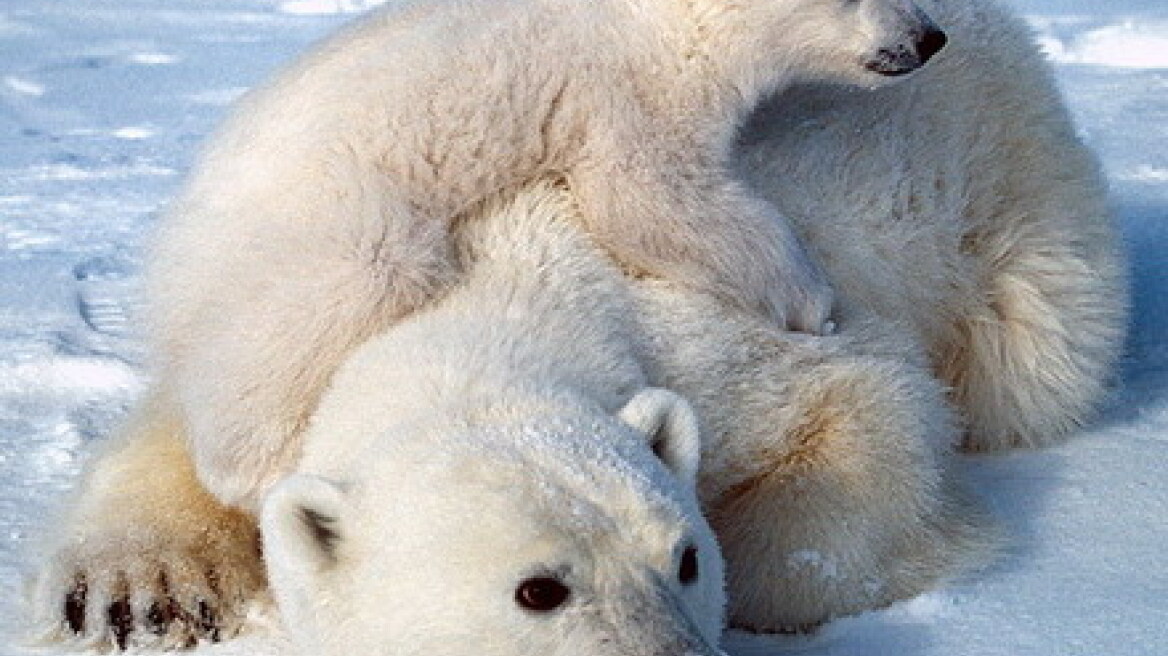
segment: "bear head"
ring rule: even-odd
[[[697,421],[689,404],[669,391],[648,388],[635,395],[615,416],[577,401],[498,402],[391,429],[359,455],[345,475],[294,474],[277,485],[264,502],[261,524],[271,585],[289,630],[308,653],[321,656],[435,654],[490,656],[717,656],[724,609],[723,561],[713,535],[699,508],[694,487],[701,453]]]

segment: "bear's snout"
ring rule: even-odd
[[[939,28],[935,25],[929,25],[915,43],[919,65],[923,66],[926,63],[935,55],[943,49],[948,42],[948,38],[944,31]]]
[[[881,48],[874,57],[865,63],[865,69],[887,77],[907,75],[922,67],[939,52],[944,48],[948,41],[948,37],[942,29],[929,22],[913,40],[911,46],[906,44],[891,48]]]
[[[900,13],[896,22],[899,26],[897,38],[891,42],[878,49],[874,56],[864,63],[864,67],[870,71],[886,77],[895,77],[909,74],[921,68],[948,44],[948,36],[933,20],[928,14],[918,8],[912,10]]]

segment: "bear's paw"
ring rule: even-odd
[[[27,586],[36,641],[48,643],[71,643],[80,647],[100,649],[188,649],[203,641],[217,642],[239,633],[251,603],[265,586],[256,527],[249,519],[241,515],[221,518],[216,523],[191,529],[179,526],[128,526],[121,530],[81,531],[65,539]]]

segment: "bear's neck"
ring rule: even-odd
[[[730,142],[741,125],[765,99],[793,83],[795,74],[791,58],[782,56],[775,51],[759,52],[755,41],[741,38],[732,22],[737,16],[737,12],[724,12],[709,16],[694,16],[688,11],[678,11],[675,4],[652,0],[640,11],[658,22],[641,36],[662,40],[661,47],[644,49],[626,64],[639,69],[626,75],[638,87],[635,92],[653,114],[672,123],[668,128],[679,134],[691,134],[701,138]]]
[[[489,390],[547,388],[593,397],[598,404],[614,409],[644,382],[639,355],[640,346],[636,327],[628,320],[633,311],[624,275],[592,241],[564,218],[573,214],[567,190],[560,190],[549,196],[529,190],[513,204],[501,198],[502,208],[486,212],[495,219],[464,224],[456,238],[467,248],[467,278],[445,298],[397,326],[393,331],[416,333],[416,343],[429,346],[423,351],[402,356],[417,360],[416,368],[438,382],[435,387]]]
[[[701,44],[692,52],[690,65],[693,81],[690,85],[695,95],[702,93],[708,95],[710,106],[709,111],[736,121],[742,121],[754,111],[763,101],[792,84],[795,80],[794,69],[789,63],[771,53],[763,54],[749,51],[740,43],[711,36],[710,40]]]

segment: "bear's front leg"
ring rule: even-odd
[[[29,581],[28,596],[36,639],[46,642],[65,642],[98,649],[141,647],[170,649],[189,647],[201,640],[215,641],[229,637],[241,628],[247,606],[266,587],[254,517],[221,505],[197,482],[181,424],[169,402],[157,395],[147,400],[109,449],[94,461],[58,526],[43,545],[47,557]]]
[[[787,219],[770,204],[712,164],[668,162],[669,157],[654,158],[651,152],[641,152],[613,166],[583,167],[571,180],[585,206],[584,219],[589,230],[621,264],[637,272],[678,283],[690,289],[712,294],[748,311],[771,317],[782,328],[813,334],[830,333],[834,291],[820,267],[806,250]]]
[[[160,370],[166,371],[184,418],[199,480],[220,502],[256,513],[267,488],[294,469],[300,456],[302,434],[329,379],[353,347],[442,293],[457,275],[445,220],[418,214],[396,202],[394,193],[354,194],[362,203],[332,207],[333,196],[323,194],[322,207],[303,209],[310,221],[256,199],[243,199],[222,215],[177,214],[156,243],[150,280],[154,346]],[[249,210],[263,218],[259,227],[248,226]]]

